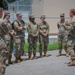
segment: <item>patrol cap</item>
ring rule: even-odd
[[[60,17],[64,17],[65,15],[66,14],[62,13],[61,12]]]
[[[16,16],[22,16],[22,13],[17,13]]]
[[[32,14],[28,16],[30,17],[28,18],[35,18],[33,14]]]
[[[5,13],[4,11],[4,15],[10,15],[10,12],[6,11]]]
[[[73,12],[75,15],[75,9],[70,9],[70,12]]]
[[[42,14],[40,18],[45,18],[47,17],[43,14],[43,16]]]

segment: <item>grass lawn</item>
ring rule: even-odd
[[[53,43],[55,44],[49,44],[48,47],[48,51],[57,50],[58,50],[59,46],[58,47],[58,43]],[[25,43],[24,50],[26,52],[28,52],[28,43]],[[39,50],[39,44],[37,44],[37,53]]]

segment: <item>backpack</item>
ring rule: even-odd
[[[15,30],[14,23],[16,21],[17,22],[20,27],[21,25],[20,24],[16,19],[11,25],[12,25],[12,29]],[[24,24],[26,23],[22,20],[21,19],[22,24]]]
[[[20,25],[18,21],[16,20],[11,24],[12,29],[15,30],[14,23],[15,21],[19,24],[17,25]]]

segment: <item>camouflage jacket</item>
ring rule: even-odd
[[[30,21],[28,24],[27,32],[28,30],[28,35],[32,35],[33,36],[35,34],[39,35],[38,34],[38,26],[35,22],[33,23]]]
[[[24,37],[25,35],[25,29],[21,29],[19,28],[25,26],[25,23],[22,19],[20,22],[17,20],[15,20],[14,23],[14,29],[16,33],[16,35],[20,37],[20,36]]]
[[[38,24],[39,34],[45,34],[49,35],[49,26],[47,22],[45,20],[43,23],[41,22]]]
[[[70,32],[68,33],[75,36],[75,16],[72,18],[71,19],[69,23],[68,22]]]
[[[1,25],[0,26],[0,34],[3,35],[4,35],[5,39],[9,39],[8,40],[10,39],[10,34],[12,31],[11,25],[10,21],[9,21],[5,19],[4,19]]]
[[[57,26],[59,31],[57,32],[60,34],[64,34],[65,32],[65,27],[64,29],[65,24],[65,20],[60,20],[59,22],[58,20]]]

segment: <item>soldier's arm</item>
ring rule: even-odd
[[[60,28],[59,21],[57,24],[57,28],[59,29]]]
[[[50,28],[47,22],[47,28],[46,35],[49,35]]]
[[[13,36],[15,33],[10,24],[8,24],[9,28],[9,32],[10,36]]]
[[[22,26],[21,28],[15,20],[14,25],[15,30],[20,31],[22,31]]]
[[[43,35],[44,35],[44,34],[40,27],[40,25],[42,24],[38,23],[38,32]]]
[[[24,22],[23,29],[26,30],[27,28],[27,23]]]
[[[70,30],[71,29],[70,25],[68,21],[66,21],[65,24],[64,28],[67,30]]]
[[[32,30],[30,26],[30,24],[28,24],[27,30],[29,35],[32,35],[33,36]]]

